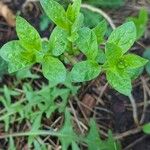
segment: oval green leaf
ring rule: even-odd
[[[71,71],[71,77],[73,82],[80,82],[87,81],[91,80],[95,78],[100,74],[101,70],[100,64],[99,66],[97,63],[98,62],[92,61],[86,60],[88,61],[83,61],[75,64],[72,70]]]
[[[56,84],[64,82],[66,78],[66,69],[62,62],[58,59],[51,56],[45,56],[45,57],[42,63],[42,68],[44,76],[52,83]]]
[[[19,16],[17,16],[16,21],[16,28],[17,34],[19,38],[21,45],[26,49],[31,51],[34,50],[38,50],[38,51],[42,49],[42,44],[41,39],[39,34],[34,27],[29,24],[25,19]]]

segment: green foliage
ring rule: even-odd
[[[147,60],[135,55],[131,54],[124,55],[134,43],[136,39],[136,28],[133,22],[128,22],[115,29],[111,34],[108,39],[105,43],[105,52],[99,48],[99,44],[104,43],[104,39],[105,33],[107,29],[107,25],[105,21],[100,22],[97,26],[92,29],[87,27],[83,27],[83,22],[84,18],[80,11],[81,0],[77,0],[70,4],[66,10],[57,2],[53,0],[40,0],[42,6],[49,18],[57,25],[53,31],[48,41],[43,41],[37,32],[27,21],[20,17],[17,17],[17,26],[16,28],[19,40],[10,42],[6,44],[2,47],[0,51],[0,55],[4,60],[8,62],[9,68],[9,72],[14,72],[29,66],[33,64],[38,63],[42,64],[43,72],[44,76],[54,85],[64,82],[67,76],[67,71],[70,75],[73,82],[82,82],[91,80],[95,78],[102,72],[106,73],[107,79],[111,86],[121,93],[129,96],[131,92],[131,81],[137,74],[137,69],[143,66],[147,63]],[[80,55],[84,53],[84,59],[78,62],[78,59],[76,62],[76,55]],[[66,66],[70,65],[71,62],[72,69],[68,71]],[[115,82],[119,80],[121,84]],[[31,35],[29,39],[29,35]]]
[[[7,65],[6,61],[4,61],[0,56],[0,77],[4,76],[2,75],[6,73],[7,73]]]
[[[147,10],[143,8],[143,9],[140,10],[138,17],[129,17],[128,19],[129,21],[133,21],[136,27],[137,33],[137,40],[141,38],[143,35],[147,27],[148,19],[148,14]]]
[[[69,26],[70,22],[67,17],[67,15],[64,8],[58,3],[56,1],[52,0],[40,0],[41,4],[47,15],[54,23],[60,27],[65,28],[63,29],[67,29]]]
[[[67,18],[72,22],[74,22],[79,15],[80,12],[81,0],[74,0],[73,4],[71,6],[71,3],[68,7],[67,12],[66,10]]]
[[[49,18],[48,19],[47,15],[44,14],[40,16],[40,30],[43,31],[48,28],[48,27],[51,22]]]
[[[93,28],[99,24],[103,19],[103,17],[97,13],[91,11],[87,9],[83,9],[82,7],[81,12],[82,12],[84,16],[86,16],[84,20],[84,24],[86,27]]]
[[[75,95],[79,87],[72,85],[72,82],[82,82],[91,80],[97,77],[101,73],[105,73],[109,84],[119,92],[127,96],[130,96],[132,89],[131,81],[139,74],[140,70],[148,61],[141,57],[134,54],[127,53],[137,38],[135,24],[131,21],[124,24],[112,31],[107,41],[104,40],[107,27],[107,23],[104,21],[99,22],[94,28],[84,27],[84,17],[80,11],[81,0],[75,0],[66,9],[54,0],[40,0],[40,2],[47,15],[56,25],[48,40],[42,40],[35,28],[30,25],[26,20],[18,16],[16,22],[16,29],[19,40],[12,41],[5,44],[0,50],[0,55],[8,64],[8,69],[10,73],[17,72],[16,76],[19,80],[26,78],[38,79],[39,77],[30,71],[29,67],[36,63],[42,64],[42,74],[48,79],[50,84],[46,86],[43,84],[40,90],[34,90],[30,84],[23,84],[21,91],[13,90],[5,85],[0,91],[5,97],[0,96],[0,105],[4,108],[0,112],[0,119],[4,124],[6,133],[8,131],[12,123],[17,122],[22,123],[24,119],[29,120],[30,125],[29,129],[30,131],[22,135],[28,135],[28,149],[32,149],[33,145],[38,150],[42,149],[45,150],[48,148],[42,145],[42,142],[37,142],[37,139],[41,139],[39,135],[48,135],[57,137],[61,143],[63,150],[67,150],[71,146],[73,150],[78,150],[79,148],[78,143],[83,142],[88,145],[88,150],[109,150],[120,150],[120,144],[114,140],[111,131],[107,140],[102,140],[99,136],[98,130],[95,123],[92,119],[89,126],[90,130],[86,137],[82,135],[78,136],[74,130],[71,115],[66,107],[70,94]],[[65,112],[64,126],[59,130],[57,131],[42,131],[42,116],[49,118],[56,110],[60,113]],[[13,138],[9,136],[9,143],[12,148],[15,149]],[[144,133],[149,133],[149,125],[143,127]],[[103,49],[99,48],[101,43],[104,48]],[[77,59],[79,55],[82,56],[79,60]],[[57,86],[60,82],[62,85]],[[20,101],[15,97],[19,97]],[[17,85],[18,88],[21,85]]]
[[[4,97],[0,96],[0,103],[2,110],[1,108],[0,115],[0,121],[5,123],[4,124],[6,133],[10,129],[12,124],[17,123],[21,124],[24,120],[24,119],[29,120],[31,126],[29,130],[32,132],[38,132],[42,127],[42,116],[48,118],[52,115],[51,114],[57,110],[61,113],[65,111],[65,108],[67,104],[68,98],[71,94],[72,95],[76,94],[79,87],[75,86],[73,86],[69,80],[63,83],[64,87],[59,88],[57,87],[52,87],[49,85],[45,86],[44,84],[41,90],[33,90],[33,89],[30,84],[24,84],[23,87],[22,92],[18,91],[16,91],[13,87],[12,89],[7,87],[8,86],[4,86],[4,88],[1,88],[0,91],[4,96]],[[28,138],[28,144],[29,150],[33,143],[35,148],[36,146],[36,139],[39,137],[36,135],[30,135]],[[9,146],[12,148],[14,147],[15,149],[14,143],[12,138],[10,138]],[[68,131],[68,126],[67,125],[66,129],[62,129],[62,134],[69,134],[64,132]],[[57,102],[54,100],[60,100],[60,99],[62,100]],[[38,145],[39,148],[42,145]],[[21,96],[23,93],[24,97]],[[19,102],[17,99],[19,98]]]
[[[106,7],[113,8],[117,8],[123,5],[124,4],[124,0],[106,0],[108,1],[104,0],[84,0],[85,2],[98,6]]]
[[[68,33],[65,32],[62,28],[56,27],[52,33],[50,37],[49,44],[50,50],[54,56],[58,56],[62,54],[67,48],[68,40],[67,41]]]
[[[49,56],[47,56],[43,59],[45,59],[45,61],[43,61],[42,68],[44,76],[48,79],[53,83],[54,82],[55,84],[65,81],[66,77],[66,69],[65,67],[59,59]]]
[[[135,41],[136,39],[136,28],[133,22],[128,22],[124,24],[119,27],[113,31],[109,37],[107,42],[110,43],[112,43],[117,46],[121,48],[123,54],[127,52],[130,47],[131,49],[131,47]]]
[[[97,43],[100,44],[104,41],[104,36],[107,30],[107,24],[105,20],[104,20],[100,22],[93,30],[97,37]]]
[[[19,38],[19,42],[18,46],[20,44],[22,47],[31,52],[32,51],[36,50],[39,51],[41,50],[42,46],[40,35],[38,33],[26,20],[19,16],[17,16],[16,21],[16,28],[17,34]],[[28,33],[28,37],[27,35]]]
[[[11,73],[19,70],[31,65],[35,62],[35,57],[32,50],[28,51],[21,46],[19,42],[20,41],[13,41],[6,43],[1,49],[0,54],[3,59],[8,62],[8,71]]]
[[[19,80],[30,78],[33,79],[37,79],[40,77],[36,74],[32,73],[30,69],[29,68],[25,68],[25,69],[20,70],[16,72],[16,78]]]
[[[143,57],[149,60],[150,60],[150,50],[148,47],[148,50],[147,48],[143,54]],[[145,65],[145,68],[148,74],[150,75],[150,61]]]
[[[142,128],[144,133],[149,134],[150,134],[150,123],[148,123],[144,125],[143,126]]]
[[[76,43],[77,43],[78,48],[80,49],[83,54],[85,54],[88,59],[93,59],[93,61],[96,57],[98,52],[98,47],[97,38],[94,32],[95,31],[93,31],[88,28],[82,28],[79,32],[79,37]]]
[[[75,141],[77,141],[78,137],[73,130],[72,124],[71,121],[71,116],[69,112],[67,110],[65,113],[65,120],[64,125],[59,132],[59,134],[64,135],[59,137],[59,138],[62,145],[62,150],[67,150],[70,145],[72,145],[73,148],[73,143],[74,145]],[[65,139],[66,134],[67,136]]]
[[[79,82],[88,81],[94,78],[95,78],[100,74],[101,68],[99,64],[93,60],[94,61],[86,60],[88,61],[83,61],[75,64],[71,72],[72,81],[75,82]]]
[[[90,130],[88,134],[85,138],[84,141],[85,139],[85,141],[88,145],[88,150],[110,150],[108,149],[115,150],[121,150],[120,144],[115,140],[113,138],[111,132],[109,132],[109,136],[107,140],[103,141],[105,140],[101,140],[100,136],[99,138],[99,134],[95,121],[92,119],[91,118],[90,125]]]
[[[111,34],[106,44],[106,51],[105,49],[106,57],[106,62],[104,65],[106,72],[107,79],[110,85],[118,91],[123,94],[129,96],[131,93],[132,88],[131,85],[131,80],[132,76],[135,72],[134,68],[135,69],[139,68],[145,65],[148,61],[145,59],[140,57],[133,54],[128,54],[124,55],[133,44],[136,39],[136,29],[133,23],[134,22],[128,22],[114,30]]]

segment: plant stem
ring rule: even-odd
[[[40,130],[38,131],[31,131],[27,132],[13,133],[2,135],[0,135],[0,139],[2,139],[12,137],[18,137],[29,136],[42,135],[46,136],[44,135],[58,136],[63,136],[59,134],[59,133],[51,131],[44,131]]]
[[[73,65],[76,63],[78,62],[73,58],[71,57],[70,56],[69,54],[65,52],[64,55],[71,63]]]

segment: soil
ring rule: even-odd
[[[106,138],[108,129],[111,129],[116,137],[118,136],[120,140],[124,150],[150,150],[150,136],[146,135],[140,131],[133,133],[137,128],[133,120],[132,109],[129,99],[113,90],[107,85],[104,74],[93,81],[89,82],[85,85],[83,85],[79,91],[77,96],[80,102],[81,108],[77,108],[77,113],[83,115],[78,115],[78,117],[86,122],[85,117],[89,119],[90,117],[94,116],[98,125],[100,130],[103,131],[101,134],[103,138]],[[25,6],[25,0],[1,0],[15,13],[19,13],[31,23],[39,32],[42,37],[49,37],[50,33],[54,26],[51,23],[46,30],[41,32],[39,25],[40,21],[40,17],[42,13],[38,3],[33,2],[29,3]],[[127,1],[124,6],[117,9],[103,9],[112,19],[116,26],[120,25],[125,21],[128,16],[135,15],[141,7],[147,7],[150,11],[150,2],[145,0],[141,0]],[[136,80],[133,84],[133,95],[136,102],[138,106],[138,117],[141,118],[143,111],[143,102],[145,97],[144,94],[145,83],[148,88],[150,88],[150,77],[144,72],[141,77]],[[2,17],[0,17],[0,46],[9,41],[17,38],[15,28],[10,27]],[[135,53],[142,54],[145,49],[150,46],[150,25],[148,25],[147,31],[140,41],[134,45],[134,49],[130,49]],[[8,85],[12,82],[13,78],[8,75],[4,75],[3,82],[0,83],[2,85],[6,84]],[[150,107],[147,107],[145,114],[144,122],[142,123],[150,122]],[[7,149],[5,146],[7,141],[4,140],[0,140],[0,149]],[[24,146],[17,144],[18,148],[26,150],[25,144]],[[53,120],[43,119],[43,123],[48,123]],[[146,90],[147,100],[150,98],[149,91]],[[23,143],[27,141],[23,137],[20,141]],[[123,133],[131,131],[131,133],[124,136]],[[21,128],[27,128],[24,124]],[[58,117],[57,113],[54,117]],[[74,102],[75,107],[77,102]],[[14,142],[19,143],[18,140]],[[53,140],[56,141],[56,139]]]

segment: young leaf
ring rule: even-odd
[[[59,56],[60,55],[66,50],[68,42],[68,38],[67,40],[68,35],[66,31],[61,28],[57,27],[53,30],[53,31],[50,37],[49,44],[50,50],[51,50],[53,55],[55,56]]]
[[[80,12],[81,0],[74,0],[73,4],[68,6],[67,13],[66,11],[67,15],[67,18],[72,22],[74,22],[78,16]]]
[[[114,89],[123,94],[127,96],[130,96],[132,88],[131,84],[131,80],[127,73],[123,72],[117,72],[113,70],[108,70],[106,73],[107,78],[108,82]]]
[[[79,31],[79,37],[77,41],[76,42],[77,45],[81,51],[82,52],[86,55],[88,59],[93,59],[93,61],[96,57],[98,52],[98,48],[97,39],[95,34],[94,31],[93,31],[88,28],[85,27],[80,30]]]
[[[118,57],[119,59],[122,55],[122,51],[121,48],[116,45],[112,43],[106,43],[105,49],[106,59],[111,63],[115,61],[116,61],[116,58],[118,61]]]
[[[100,22],[93,30],[95,34],[97,37],[97,43],[100,44],[104,41],[104,36],[107,30],[107,24],[105,20],[104,20]]]
[[[147,26],[146,26],[148,22],[148,13],[146,9],[142,8],[139,13],[139,16],[137,17],[129,17],[128,19],[129,21],[133,21],[136,27],[137,33],[137,40],[142,37],[145,31]]]
[[[131,79],[131,80],[135,80],[137,77],[141,75],[144,69],[144,67],[139,67],[141,68],[129,69],[127,71],[128,73]]]
[[[111,131],[109,131],[108,134],[108,138],[104,143],[105,147],[104,150],[108,149],[109,150],[109,149],[114,150],[121,150],[121,146],[119,142],[120,141],[116,141],[113,136]]]
[[[99,137],[98,129],[94,120],[92,118],[90,121],[90,130],[87,136],[86,138],[85,136],[85,141],[88,145],[88,150],[121,150],[120,145],[117,141],[115,141],[112,135],[113,134],[109,132],[108,137],[109,138],[105,140],[101,140],[100,135]]]
[[[8,62],[8,69],[10,73],[17,71],[26,67],[33,64],[35,61],[35,56],[33,52],[30,52],[26,50],[21,46],[19,41],[12,41],[7,43],[1,48],[0,52],[0,56],[7,62]]]
[[[0,77],[2,77],[6,72],[7,74],[7,70],[8,66],[7,62],[0,57]]]
[[[133,69],[141,67],[145,65],[145,64],[149,61],[137,55],[132,54],[128,54],[122,57],[124,58],[122,58],[124,61],[128,69]]]
[[[100,74],[101,70],[100,64],[99,66],[95,61],[86,60],[88,61],[83,61],[75,64],[72,70],[71,71],[71,77],[73,82],[80,82],[87,81],[91,80],[95,78]]]
[[[81,28],[83,24],[84,18],[83,14],[80,13],[74,22],[71,28],[71,35],[68,39],[72,42],[75,42],[78,38],[79,37],[78,32],[80,28]]]
[[[64,9],[60,4],[53,0],[40,0],[40,2],[43,8],[47,15],[54,23],[60,27],[65,28],[63,29],[68,29],[68,25],[70,24],[69,19],[68,21],[66,13]]]
[[[18,37],[19,37],[20,43],[25,49],[32,50],[39,50],[37,51],[41,50],[42,46],[40,35],[38,33],[35,28],[30,25],[26,20],[19,16],[17,16],[16,21],[16,29]]]
[[[66,77],[66,69],[62,62],[58,59],[50,56],[45,56],[45,57],[42,64],[42,68],[44,76],[51,82],[57,84],[62,82],[65,81]]]
[[[150,134],[150,123],[146,124],[142,127],[144,133],[149,134]]]
[[[85,141],[88,145],[88,150],[97,150],[102,149],[103,150],[104,149],[101,139],[100,139],[97,127],[95,121],[91,119],[90,122],[90,130],[86,138],[85,137]]]
[[[117,46],[121,48],[122,50],[122,52],[123,54],[127,52],[131,46],[132,46],[136,39],[136,28],[133,22],[128,22],[124,24],[115,29],[111,34],[108,40],[109,43],[112,43]]]
[[[80,150],[78,146],[74,141],[72,144],[72,150]]]
[[[16,150],[16,146],[15,145],[14,140],[10,135],[9,140],[9,146],[8,150]]]
[[[58,138],[60,139],[62,146],[62,150],[67,150],[70,145],[74,143],[72,142],[75,142],[78,138],[74,131],[73,130],[72,124],[71,121],[71,116],[68,110],[66,108],[65,117],[65,121],[64,125],[59,132],[60,135],[63,135]]]
[[[104,64],[106,60],[106,56],[103,50],[101,49],[99,49],[98,52],[96,59],[97,62],[101,64]]]

